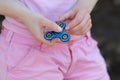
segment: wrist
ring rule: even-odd
[[[17,19],[21,21],[22,22],[27,19],[30,19],[30,16],[34,13],[32,11],[28,10],[22,10],[21,9],[22,13],[19,13],[17,17]]]

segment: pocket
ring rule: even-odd
[[[19,66],[19,64],[26,56],[29,52],[30,48],[28,45],[22,44],[17,43],[13,41],[9,42],[9,45],[7,51],[7,62],[8,68],[9,70],[15,68],[18,64]]]
[[[87,55],[91,53],[94,49],[96,49],[97,46],[97,42],[89,36],[84,36],[84,37],[73,42],[75,43],[71,46],[73,50],[74,51],[75,51],[79,50],[83,52],[83,55]]]
[[[42,64],[44,64],[49,65],[50,60],[50,56],[40,51],[39,49],[35,48],[31,48],[25,57],[22,59],[21,60],[19,63],[19,64],[16,65],[14,69],[16,71],[20,71],[24,70],[22,71],[26,70],[24,71],[28,70],[29,71],[30,70],[31,72],[32,69],[37,70],[39,68],[40,70],[39,66],[40,68]],[[48,64],[46,64],[47,62]]]

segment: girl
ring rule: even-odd
[[[99,50],[95,41],[91,38],[90,34],[91,22],[90,13],[92,10],[97,0],[0,0],[0,14],[5,15],[5,20],[4,20],[2,25],[3,29],[2,28],[2,33],[0,36],[0,80],[109,80],[109,77],[106,70],[106,66],[103,58],[100,54]],[[52,30],[58,32],[62,31],[62,30],[58,25],[54,23],[56,21],[65,21],[67,24],[66,31],[70,33],[71,35],[71,39],[70,41],[65,43],[61,42],[57,39],[50,41],[45,40],[43,36],[44,32],[46,29]]]

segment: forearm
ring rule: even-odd
[[[7,16],[21,20],[26,16],[26,15],[31,13],[31,11],[26,8],[19,0],[0,0],[0,14],[6,16]]]
[[[79,5],[80,9],[88,11],[90,14],[98,0],[78,0],[78,3],[77,4]]]

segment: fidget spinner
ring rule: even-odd
[[[61,21],[57,21],[56,24],[60,26],[62,29],[62,31],[61,32],[57,32],[51,31],[47,32],[44,34],[44,38],[47,40],[51,40],[55,38],[59,38],[62,42],[68,42],[70,39],[70,34],[69,34],[65,32],[64,32],[66,25],[66,23]]]

